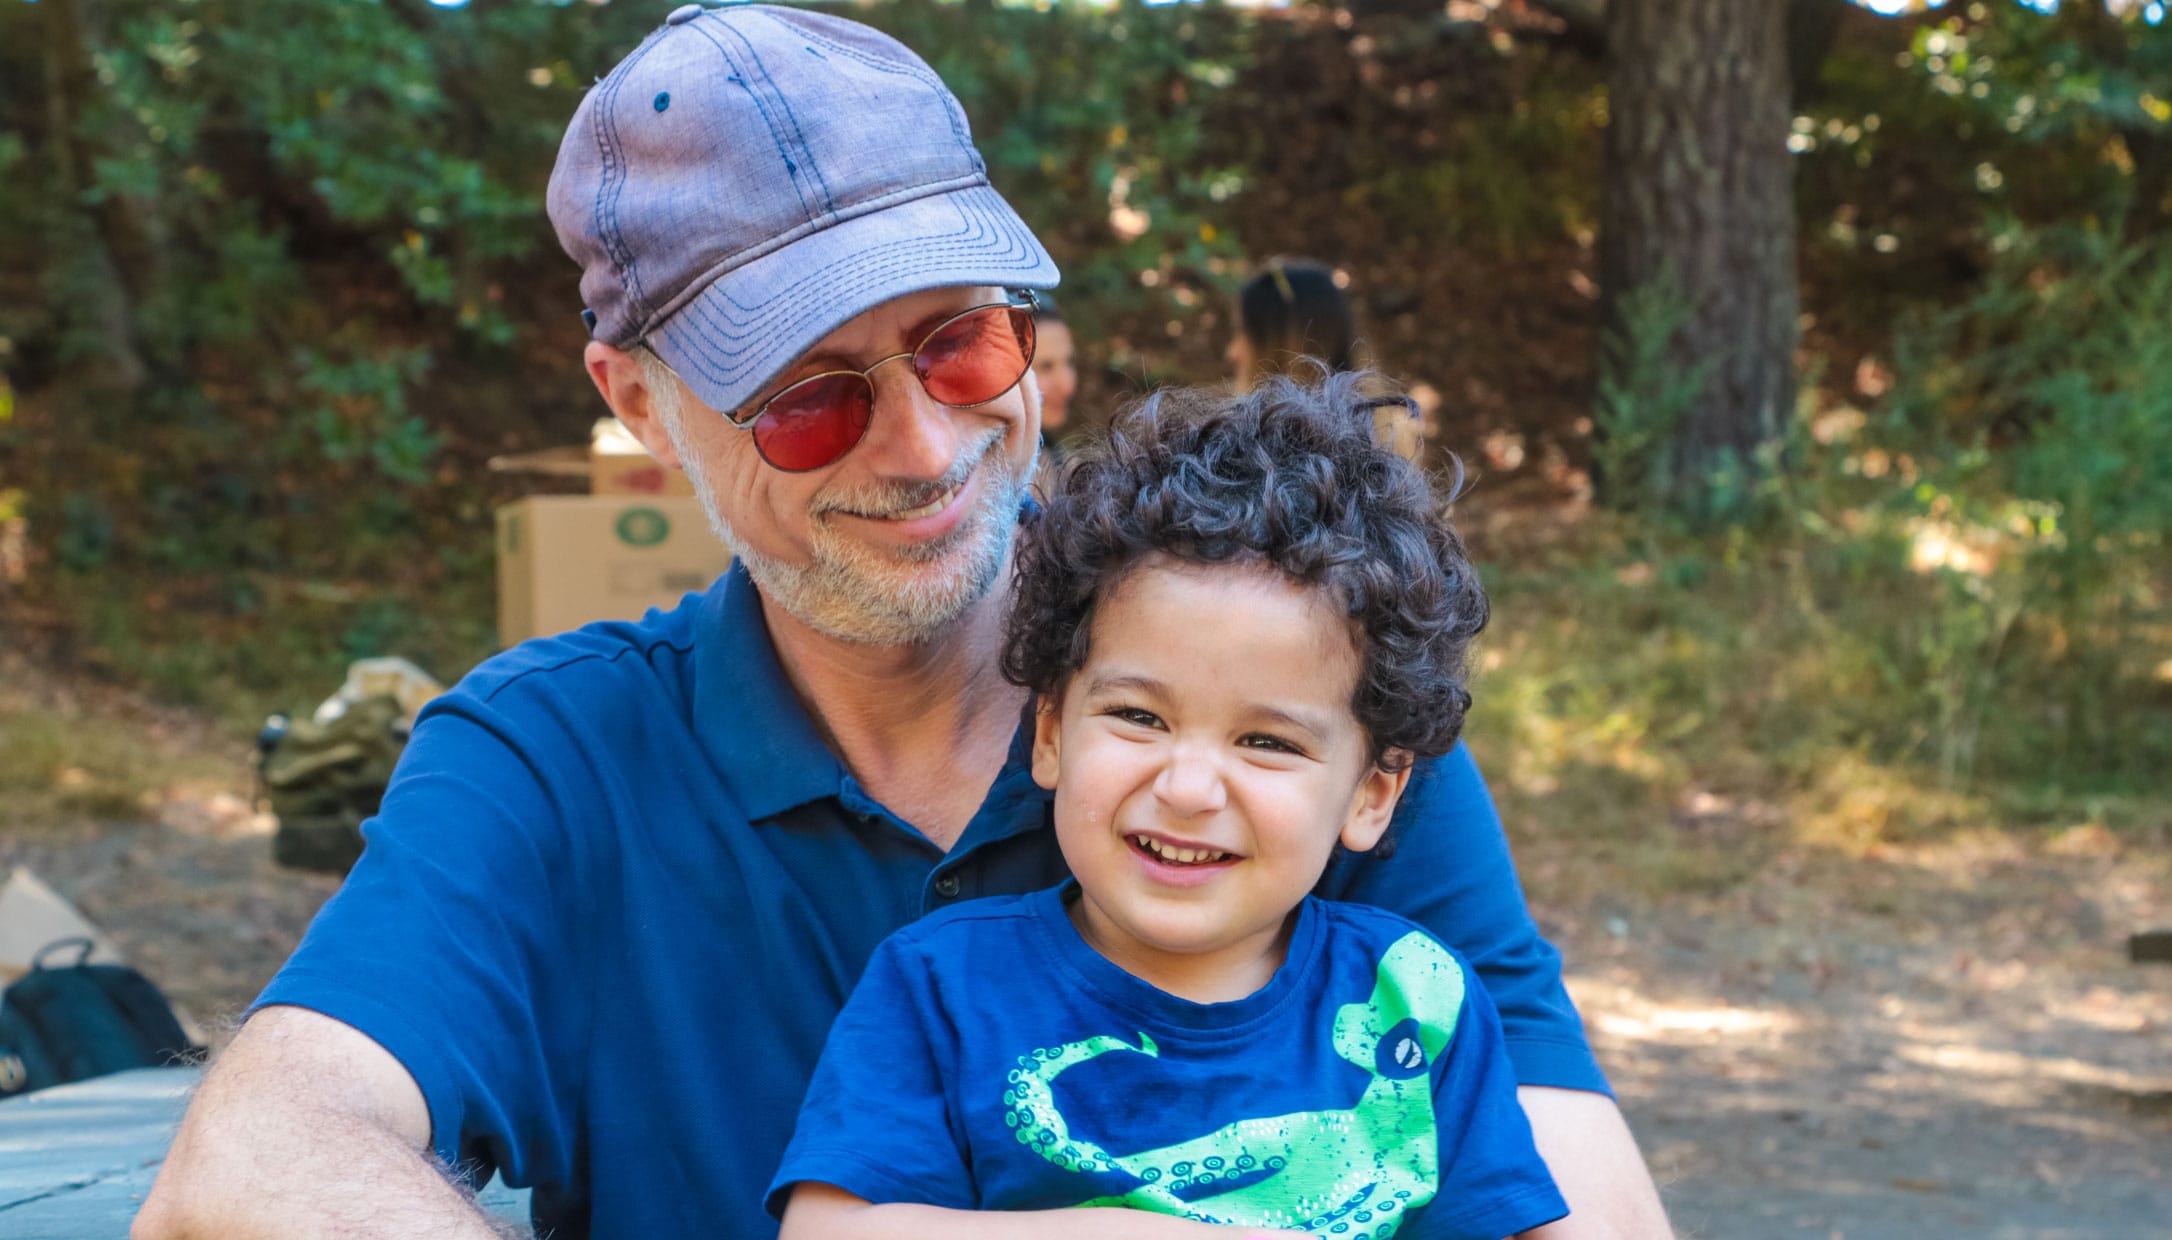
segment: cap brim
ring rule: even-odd
[[[649,343],[709,407],[728,412],[744,406],[799,356],[848,320],[893,298],[937,288],[978,285],[1043,289],[1056,288],[1060,277],[1053,260],[1003,198],[984,184],[926,195],[837,223],[760,257],[711,282],[648,335]]]

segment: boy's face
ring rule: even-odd
[[[1096,607],[1088,662],[1068,683],[1059,707],[1045,704],[1038,717],[1033,769],[1037,782],[1054,789],[1058,842],[1083,893],[1073,913],[1089,943],[1148,981],[1254,973],[1262,960],[1278,962],[1286,917],[1316,883],[1337,841],[1354,850],[1369,849],[1384,833],[1408,772],[1383,772],[1370,758],[1368,739],[1350,709],[1360,667],[1349,624],[1318,593],[1267,567],[1234,565],[1196,566],[1158,557],[1137,567]]]

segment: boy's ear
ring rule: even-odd
[[[1044,694],[1036,696],[1035,711],[1035,733],[1032,755],[1032,775],[1038,785],[1049,790],[1055,790],[1060,760],[1061,705],[1058,701]]]
[[[1399,751],[1391,751],[1381,760],[1396,767],[1391,770],[1379,763],[1370,765],[1360,779],[1339,838],[1345,848],[1354,852],[1368,851],[1380,841],[1391,823],[1394,809],[1409,780],[1413,764],[1412,755]]]

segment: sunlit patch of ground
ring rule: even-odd
[[[1794,844],[1740,886],[1720,894],[1626,895],[1575,911],[1549,909],[1543,888],[1533,898],[1572,965],[1572,988],[1685,1234],[1714,1237],[2129,1236],[2162,1232],[2172,1201],[2172,968],[2129,965],[2123,939],[2134,928],[2172,924],[2172,861],[2164,851],[2090,831],[2041,837],[1980,831],[1849,860]],[[1554,850],[1542,841],[1524,844],[1526,865],[1546,869]]]

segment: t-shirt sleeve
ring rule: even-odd
[[[953,1095],[956,1037],[936,995],[930,970],[908,935],[895,935],[879,946],[829,1034],[780,1167],[764,1199],[770,1213],[781,1220],[792,1186],[804,1182],[827,1183],[875,1204],[908,1203],[972,1210],[979,1205]]]
[[[1376,906],[1416,922],[1470,961],[1499,1014],[1517,1083],[1611,1093],[1562,981],[1560,956],[1532,921],[1494,802],[1467,748],[1461,745],[1443,758],[1420,763],[1399,806],[1391,832],[1392,852],[1340,854],[1323,879],[1318,892],[1326,899]]]
[[[593,976],[578,927],[594,923],[579,881],[593,875],[586,858],[571,856],[563,823],[600,811],[573,764],[538,761],[536,742],[480,697],[458,689],[425,709],[388,787],[379,814],[366,825],[363,857],[254,1006],[293,1005],[317,1011],[361,1031],[401,1061],[429,1105],[434,1150],[446,1163],[485,1178],[495,1168],[514,1186],[569,1179],[574,1157],[574,1122],[591,1005],[578,979]]]
[[[1566,1216],[1569,1211],[1538,1151],[1516,1092],[1517,1082],[1505,1049],[1499,1017],[1483,988],[1468,987],[1454,1034],[1432,1073],[1440,1180],[1434,1200],[1411,1215],[1398,1240],[1497,1240]]]

